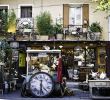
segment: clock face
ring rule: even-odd
[[[51,75],[47,75],[49,74],[42,72],[38,72],[40,73],[37,73],[33,76],[31,77],[30,81],[29,85],[30,83],[30,87],[31,93],[35,95],[36,96],[41,97],[49,95],[52,91],[53,89],[53,82],[51,77],[49,76]]]

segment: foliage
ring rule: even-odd
[[[10,30],[8,29],[15,30],[16,24],[16,15],[14,11],[15,10],[11,10],[8,15],[8,12],[5,10],[1,10],[0,13],[0,17],[1,21],[0,26],[1,31],[7,32],[8,31]]]
[[[96,9],[97,10],[103,11],[107,11],[110,10],[110,0],[91,0],[94,2],[98,3],[98,5]]]
[[[7,32],[8,26],[7,25],[8,21],[7,17],[8,19],[8,12],[5,10],[1,10],[0,13],[0,21],[1,19],[0,24],[0,30],[6,32]]]
[[[13,9],[9,12],[8,19],[8,31],[11,32],[15,31],[16,29],[16,15]]]
[[[5,63],[6,66],[5,66],[7,72],[9,72],[8,78],[9,77],[7,81],[9,81],[10,78],[11,76],[11,73],[13,73],[11,69],[12,69],[12,49],[6,40],[6,39],[2,39],[0,40],[0,62]],[[13,74],[12,75],[13,75]]]
[[[16,15],[13,9],[12,9],[8,16],[8,23],[10,26],[13,22],[14,25],[16,22]]]
[[[102,26],[101,28],[100,23],[96,22],[95,22],[91,24],[89,28],[91,32],[102,32]]]
[[[1,40],[0,41],[0,62],[4,62],[5,63],[11,60],[11,57],[8,55],[11,55],[12,50],[9,45],[6,41],[5,39]]]
[[[61,24],[56,24],[54,27],[54,31],[57,33],[62,33],[63,28]]]
[[[52,34],[53,28],[52,21],[50,13],[45,11],[46,12],[41,12],[40,15],[39,14],[36,18],[37,22],[36,25],[39,33],[43,35],[47,35],[45,34],[49,35],[47,34]]]

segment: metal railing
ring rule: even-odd
[[[92,32],[87,29],[83,28],[82,25],[69,25],[68,27],[63,29],[64,31],[63,30],[64,36],[64,38],[65,40],[67,35],[75,37],[71,40],[75,40],[82,41],[80,40],[91,41],[98,41],[96,40],[100,41],[101,39],[101,34],[96,33]],[[85,30],[86,30],[86,31],[85,32]]]

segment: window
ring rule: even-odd
[[[81,26],[85,27],[84,24],[85,19],[88,23],[87,23],[89,26],[89,4],[64,4],[63,7],[63,25],[64,27],[68,27],[68,25],[77,25],[75,26],[79,25],[77,26],[83,25]]]
[[[69,10],[69,25],[82,25],[82,7],[70,7]]]
[[[32,16],[32,6],[21,6],[21,18],[31,18]]]
[[[8,6],[0,6],[0,11],[4,11],[7,12],[8,10]]]

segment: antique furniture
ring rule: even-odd
[[[110,80],[108,79],[104,80],[90,80],[88,81],[89,83],[90,97],[93,99],[101,99],[105,100],[106,99],[110,99],[110,91],[109,93],[110,89]]]

